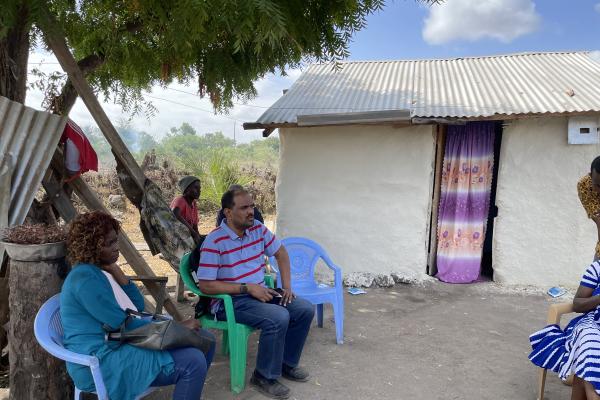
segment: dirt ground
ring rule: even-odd
[[[335,333],[331,310],[326,308],[325,324],[322,329],[313,324],[301,363],[311,371],[311,380],[306,383],[283,382],[292,388],[292,399],[434,399],[455,400],[514,399],[536,400],[538,370],[526,359],[529,352],[528,334],[544,326],[549,301],[547,296],[540,294],[505,292],[493,284],[454,285],[432,282],[423,287],[403,285],[388,289],[369,289],[367,295],[353,296],[346,294],[345,343],[339,346],[335,342]],[[232,399],[259,400],[265,398],[249,386],[237,397],[229,391],[229,361],[218,353],[208,375],[203,400],[221,400]],[[570,398],[570,388],[562,384],[554,374],[548,373],[545,399],[554,400]],[[249,341],[247,378],[251,372],[255,362],[258,334],[254,334]],[[169,398],[169,390],[164,390],[149,397],[155,400]],[[184,310],[191,312],[191,304],[181,304]]]

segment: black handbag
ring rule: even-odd
[[[166,350],[185,347],[196,347],[206,355],[211,348],[215,344],[214,337],[203,330],[192,330],[171,319],[151,314],[139,312],[127,309],[128,316],[118,330],[112,330],[105,325],[103,330],[107,331],[106,336],[106,340],[129,344],[138,347],[153,350]],[[153,317],[150,323],[134,329],[126,330],[127,324],[134,318],[143,318],[146,317]]]

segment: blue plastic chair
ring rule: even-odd
[[[336,340],[338,344],[343,344],[343,332],[344,304],[341,268],[335,265],[326,252],[320,245],[310,239],[299,237],[290,237],[282,240],[290,258],[292,290],[299,296],[309,301],[317,306],[317,323],[319,327],[323,328],[323,303],[330,303],[333,307],[336,332]],[[334,287],[317,284],[314,278],[315,266],[319,259],[323,260],[329,268],[334,271]],[[277,273],[277,285],[281,288],[281,276],[275,258],[271,256],[270,263]]]
[[[60,313],[60,294],[56,294],[46,301],[39,310],[34,321],[34,333],[37,340],[41,347],[55,357],[73,363],[87,366],[90,368],[96,390],[96,394],[99,400],[109,400],[109,398],[103,380],[98,359],[94,356],[83,355],[65,349],[63,345],[63,331]],[[152,387],[136,398],[140,399],[157,389]],[[75,387],[74,400],[80,400],[81,390]]]

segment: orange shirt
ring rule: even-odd
[[[578,193],[579,198],[584,209],[589,219],[596,214],[600,213],[600,194],[593,191],[592,186],[592,182],[590,174],[585,174],[579,181],[577,185]],[[596,257],[600,257],[600,240],[596,245],[595,253]]]
[[[171,202],[170,207],[172,210],[178,208],[183,219],[193,226],[198,225],[199,219],[198,215],[198,211],[196,201],[193,201],[191,205],[187,202],[183,196],[178,196]]]

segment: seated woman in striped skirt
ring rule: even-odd
[[[530,336],[530,340],[533,350],[528,358],[537,366],[557,372],[562,380],[566,380],[570,375],[574,375],[572,394],[571,400],[600,400],[600,307],[600,262],[596,261],[586,269],[573,301],[573,311],[584,314],[573,319],[563,331],[558,325],[550,325]]]

